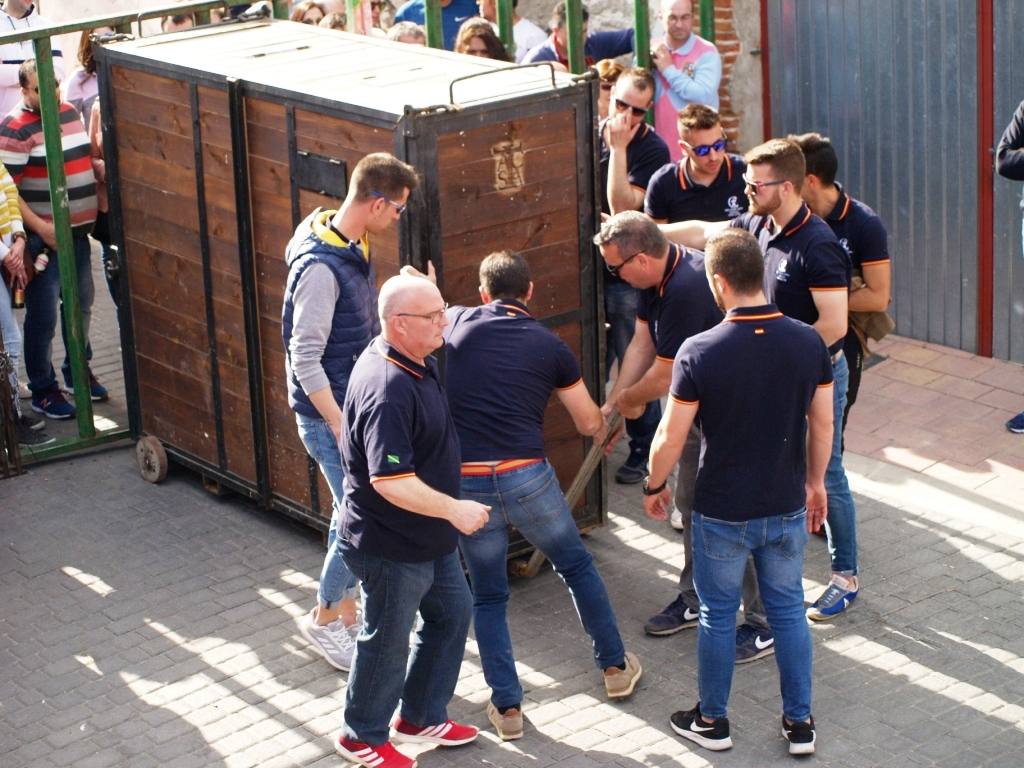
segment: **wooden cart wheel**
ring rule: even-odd
[[[159,483],[165,479],[168,471],[168,458],[165,450],[159,440],[152,436],[145,436],[138,441],[136,447],[136,459],[142,478],[151,483]]]

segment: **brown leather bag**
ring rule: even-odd
[[[869,312],[849,312],[850,325],[854,328],[865,354],[869,352],[867,340],[879,341],[896,329],[896,324],[892,317],[885,311],[873,311]],[[851,292],[863,287],[865,283],[860,270],[855,268],[851,277]]]

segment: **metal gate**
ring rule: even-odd
[[[776,136],[814,130],[832,137],[840,156],[839,178],[850,192],[876,209],[888,229],[894,270],[893,310],[899,334],[985,354],[1024,361],[1024,265],[1020,249],[1020,184],[999,180],[978,184],[985,175],[979,156],[979,126],[993,126],[982,135],[985,162],[1024,92],[1019,63],[1024,52],[1024,6],[1017,0],[765,0],[770,66],[771,133]],[[994,61],[979,74],[979,46],[991,46],[994,37]],[[981,110],[991,111],[986,124]]]

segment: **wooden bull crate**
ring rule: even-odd
[[[372,241],[371,248],[380,281],[408,262],[421,268],[432,259],[444,297],[451,303],[477,304],[477,264],[491,250],[509,248],[525,253],[536,282],[531,310],[566,341],[580,359],[590,392],[602,386],[599,278],[589,241],[595,226],[594,84],[545,67],[526,68],[303,25],[267,20],[116,43],[98,51],[114,237],[123,253],[123,346],[132,435],[157,437],[171,457],[217,483],[322,528],[330,517],[330,492],[303,449],[287,399],[280,320],[287,268],[282,254],[296,224],[315,206],[337,208],[354,164],[369,152],[388,151],[416,166],[423,180],[399,226]],[[564,410],[553,401],[545,422],[548,454],[566,488],[582,462],[586,447]],[[604,476],[598,472],[574,513],[582,530],[604,522]]]

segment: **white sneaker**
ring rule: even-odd
[[[319,653],[333,666],[342,671],[348,672],[351,667],[356,645],[352,635],[341,619],[322,626],[315,623],[312,612],[299,619],[299,630],[315,649]]]
[[[678,508],[673,507],[669,521],[672,528],[680,531],[684,530],[684,525],[682,513]]]
[[[32,398],[32,393],[25,382],[19,380],[18,387],[18,398],[24,400]]]

